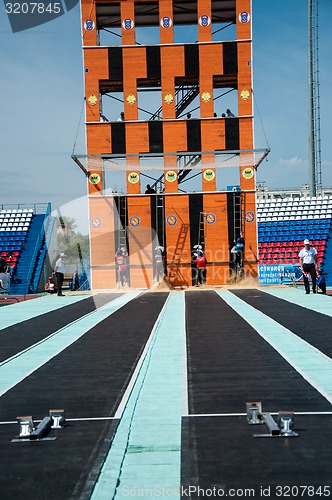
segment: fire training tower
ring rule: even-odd
[[[85,86],[87,156],[74,158],[88,178],[91,255],[92,289],[113,288],[117,281],[115,259],[116,248],[125,247],[129,255],[128,281],[131,287],[151,287],[154,275],[154,256],[156,245],[164,246],[168,278],[175,287],[192,285],[194,269],[192,262],[192,247],[200,243],[205,250],[208,263],[206,284],[221,285],[226,283],[232,272],[232,256],[230,252],[234,240],[243,232],[245,240],[244,273],[257,278],[257,236],[255,198],[255,169],[262,158],[255,154],[253,139],[251,0],[81,0],[82,28]],[[231,89],[236,93],[237,110],[233,110],[234,116],[215,116],[215,93],[217,89]],[[218,191],[216,183],[218,170],[227,163],[238,169],[238,187],[231,191]],[[126,195],[108,194],[106,180],[113,170],[126,175]],[[117,116],[104,117],[103,101],[109,95],[117,102],[121,101],[125,120],[119,121]],[[185,193],[180,186],[192,174],[199,176],[201,189],[194,193]],[[140,98],[147,91],[156,96],[146,119],[141,116]],[[233,38],[216,40],[214,33],[233,28]],[[198,38],[190,42],[175,42],[175,37],[185,39],[190,27]],[[188,119],[187,113],[196,98],[198,117]],[[156,194],[144,195],[146,182],[156,188]],[[147,44],[138,44],[137,36],[143,30]],[[149,169],[155,176],[143,178]],[[107,43],[108,34],[113,42]]]

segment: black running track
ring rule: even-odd
[[[88,314],[101,307],[122,294],[97,294],[93,297],[89,297],[71,305],[63,306],[59,315],[59,310],[55,310],[15,324],[0,330],[0,340],[1,344],[0,357],[0,362],[5,360],[47,337],[56,331],[66,326],[70,323],[80,318],[85,314]]]
[[[189,414],[237,413],[245,411],[247,401],[264,401],[263,410],[271,412],[280,410],[307,411],[328,411],[332,406],[310,386],[259,334],[215,293],[207,291],[202,302],[200,292],[188,293],[186,297],[189,389]]]
[[[139,296],[93,328],[81,338],[5,394],[0,399],[0,421],[13,421],[20,415],[32,415],[34,419],[41,419],[48,415],[48,410],[54,408],[64,408],[68,419],[75,418],[107,417],[113,416],[119,404],[138,360],[167,296],[167,292]],[[9,441],[17,434],[18,426],[0,426],[0,451],[2,465],[0,469],[0,500],[19,498],[23,494],[26,499],[42,500],[78,498],[86,487],[85,482],[96,463],[100,465],[105,455],[105,439],[108,444],[116,427],[116,421],[108,420],[93,422],[70,422],[63,431],[58,431],[56,453],[52,442],[26,443],[13,444]],[[82,303],[82,315],[87,311]],[[24,476],[24,486],[19,479]]]
[[[202,294],[194,292],[186,295],[189,414],[193,415],[182,420],[182,484],[185,489],[183,499],[191,492],[191,498],[202,498],[195,486],[208,490],[219,489],[219,495],[240,497],[245,496],[277,498],[321,498],[332,494],[332,415],[296,415],[295,426],[300,438],[254,438],[253,434],[267,433],[266,426],[249,426],[245,416],[212,416],[207,414],[228,414],[245,412],[245,402],[260,401],[263,405],[263,411],[272,412],[283,410],[314,412],[331,412],[331,404],[311,386],[249,325],[213,292],[206,292],[202,301]],[[318,324],[326,325],[326,317],[293,305],[254,290],[236,290],[236,295],[297,333],[300,328],[295,317],[305,314],[307,341],[311,332],[315,332]],[[326,331],[320,342],[320,347],[327,353],[329,340]],[[256,295],[262,295],[264,300],[256,299]],[[313,487],[307,490],[300,485]]]
[[[206,490],[215,488],[224,491],[224,497],[240,497],[263,498],[261,486],[269,499],[279,498],[286,499],[310,498],[319,499],[330,497],[332,488],[332,462],[331,458],[332,444],[332,417],[325,415],[310,415],[302,416],[296,415],[295,422],[299,437],[291,438],[254,438],[253,433],[263,433],[266,426],[249,426],[245,417],[191,417],[182,419],[182,484],[184,488],[199,486]],[[202,498],[197,491],[193,491],[191,499]],[[313,487],[306,490],[300,486]],[[244,490],[253,490],[255,494],[249,492]]]
[[[332,321],[331,316],[327,316],[303,307],[290,303],[289,301],[280,299],[260,290],[248,289],[244,290],[234,290],[233,293],[241,299],[258,310],[267,315],[328,356],[332,358]],[[314,303],[316,296],[312,294],[309,299],[311,303]]]

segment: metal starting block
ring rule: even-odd
[[[56,437],[48,437],[47,435],[51,429],[62,429],[65,423],[64,410],[49,410],[49,416],[44,417],[44,419],[35,427],[32,416],[21,416],[17,418],[20,428],[19,434],[10,442],[17,442],[46,441],[53,441],[57,439]]]
[[[278,419],[277,423],[269,412],[262,412],[262,402],[246,402],[247,420],[250,425],[265,424],[269,432],[268,434],[253,434],[253,437],[257,438],[266,437],[299,437],[298,433],[294,432],[293,428],[294,424],[294,413],[287,411],[278,411]]]
[[[21,438],[25,438],[29,437],[32,432],[35,428],[34,429],[34,424],[32,418],[32,416],[20,416],[22,417],[17,417],[17,421],[18,421],[20,427],[20,431],[18,437]]]
[[[294,421],[294,417],[293,419],[294,413],[292,412],[282,411],[278,411],[278,425],[280,429],[280,434],[283,436],[297,437],[299,434],[293,431]]]
[[[50,409],[49,411],[49,415],[51,419],[52,423],[51,428],[54,429],[61,429],[64,427],[65,423],[65,413],[63,409]]]
[[[260,402],[247,402],[246,404],[247,420],[249,425],[263,424],[264,422],[262,416],[262,403]]]

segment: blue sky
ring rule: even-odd
[[[0,9],[0,53],[1,75],[0,85],[1,107],[1,172],[2,186],[0,203],[14,203],[51,202],[53,209],[86,195],[86,178],[70,158],[78,131],[75,152],[85,153],[83,121],[78,129],[83,100],[83,83],[80,14],[79,5],[60,18],[39,27],[13,34],[1,2]],[[307,59],[307,0],[280,0],[276,3],[263,0],[253,0],[253,65],[255,108],[255,130],[256,148],[267,147],[266,137],[271,150],[268,160],[259,167],[257,181],[265,181],[270,188],[293,188],[308,182],[307,158],[308,116]],[[329,93],[332,80],[330,19],[332,12],[331,0],[320,0],[320,77],[323,186],[332,187],[332,153],[329,147],[332,106]]]

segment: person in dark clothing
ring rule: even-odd
[[[5,270],[7,266],[6,260],[2,257],[1,256],[0,263],[0,271],[2,274]]]
[[[157,246],[155,249],[154,259],[155,263],[155,279],[158,283],[163,279],[164,275],[164,248],[161,246]]]
[[[76,270],[73,275],[72,278],[72,290],[75,291],[79,289],[79,278],[78,271]]]
[[[322,271],[320,270],[319,269],[316,282],[317,286],[317,291],[321,290],[322,295],[323,294],[326,294],[326,281],[325,276],[324,276]]]
[[[310,245],[310,241],[306,238],[304,241],[304,248],[299,252],[300,266],[303,274],[305,290],[305,294],[310,294],[309,275],[311,276],[312,284],[312,290],[315,295],[316,291],[316,272],[318,271],[317,267],[318,257],[318,253],[316,249]]]
[[[234,243],[235,244],[236,254],[236,263],[239,267],[241,271],[243,269],[244,253],[245,242],[244,237],[242,231],[239,236]]]
[[[65,296],[62,292],[62,288],[64,279],[65,268],[65,264],[64,260],[67,256],[66,254],[62,253],[60,253],[60,255],[55,265],[54,270],[56,276],[57,284],[57,295],[60,296]]]
[[[147,184],[147,185],[146,189],[145,194],[154,194],[157,192],[149,185],[151,184]]]

